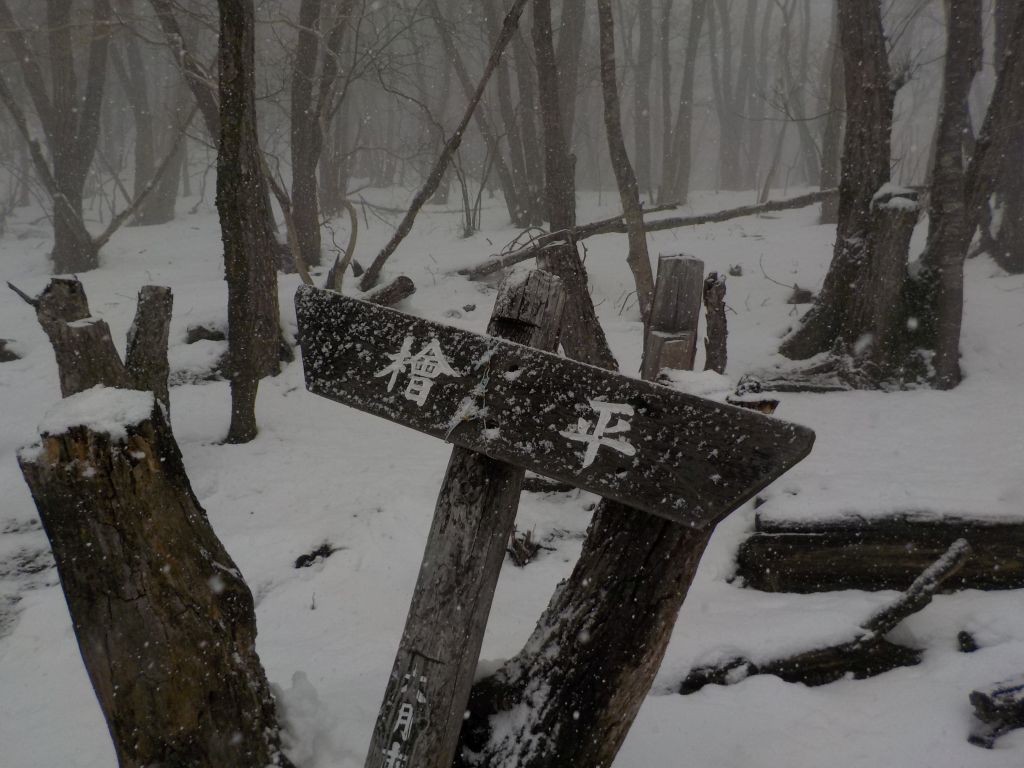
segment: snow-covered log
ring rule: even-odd
[[[1024,727],[1024,675],[1020,675],[972,692],[969,697],[978,721],[968,738],[971,743],[988,748],[992,748],[996,739],[1008,731]]]
[[[816,648],[783,658],[757,663],[741,658],[732,658],[724,663],[693,669],[682,682],[680,692],[684,694],[692,693],[709,684],[733,684],[752,675],[769,674],[787,681],[815,685],[827,684],[850,674],[859,679],[877,675],[896,667],[916,664],[920,659],[920,652],[885,640],[885,636],[907,617],[928,605],[939,586],[963,567],[972,550],[966,539],[959,539],[917,577],[908,589],[862,622],[851,639],[837,644]]]
[[[959,538],[967,538],[975,549],[961,569],[944,583],[944,591],[967,589],[1014,589],[1024,587],[1024,564],[1020,557],[1024,542],[1024,524],[976,520],[966,518],[922,519],[920,514],[907,513],[872,519],[851,515],[848,519],[814,522],[773,521],[758,516],[754,533],[741,544],[737,556],[737,573],[747,587],[766,591],[803,593],[847,589],[877,590],[906,588],[920,571]]]

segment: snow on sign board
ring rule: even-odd
[[[695,527],[710,527],[808,454],[815,438],[811,430],[751,411],[724,405],[499,339],[452,328],[328,291],[304,286],[295,294],[306,386],[312,392],[494,458],[585,489],[645,511]]]

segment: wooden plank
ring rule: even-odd
[[[962,569],[944,583],[942,590],[947,592],[964,589],[1024,589],[1024,562],[1019,555],[1024,549],[1024,525],[1017,523],[993,523],[961,517],[942,519],[921,519],[920,513],[905,513],[875,519],[851,517],[842,520],[797,522],[757,518],[757,531],[742,543],[737,555],[737,574],[748,587],[765,591],[806,593],[842,589],[905,589],[920,571],[959,538],[966,538],[974,549]]]
[[[691,526],[705,529],[718,521],[809,453],[815,435],[808,429],[745,410],[695,397],[495,338],[478,335],[355,300],[333,292],[302,286],[295,297],[307,387],[310,391],[467,448]],[[439,352],[447,362],[430,361],[431,382],[416,381],[408,355],[417,355],[421,363]]]
[[[689,370],[693,368],[697,345],[697,335],[704,276],[704,264],[701,260],[682,254],[663,255],[659,256],[655,294],[646,333],[641,375],[644,379],[654,381],[662,368]]]
[[[441,489],[411,605],[366,760],[366,767],[451,768],[496,585],[518,506],[524,470],[458,446],[454,448]],[[555,349],[565,296],[559,279],[536,269],[523,281],[507,282],[500,287],[488,330],[491,335],[547,349]]]

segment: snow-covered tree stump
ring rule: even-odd
[[[90,316],[84,292],[76,280],[55,280],[32,304],[55,349],[64,400],[45,418],[39,443],[20,452],[19,462],[49,539],[81,653],[122,766],[215,766],[222,768],[290,765],[280,752],[274,701],[254,646],[256,631],[253,597],[238,570],[216,536],[192,490],[162,402],[166,395],[166,344],[171,298],[167,288],[147,287],[140,294],[138,314],[129,335],[127,366],[116,352],[106,322]]]

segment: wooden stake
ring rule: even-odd
[[[659,258],[657,282],[647,330],[641,373],[642,378],[655,381],[661,368],[692,370],[696,353],[697,333],[703,286],[704,263],[700,260],[683,254],[675,255],[661,254]]]
[[[452,764],[496,584],[516,514],[524,470],[456,446],[452,454],[435,509],[435,514],[401,643],[375,727],[366,763],[367,767],[449,768]],[[555,349],[565,296],[559,279],[536,269],[525,280],[509,279],[499,289],[487,334],[546,350]]]

